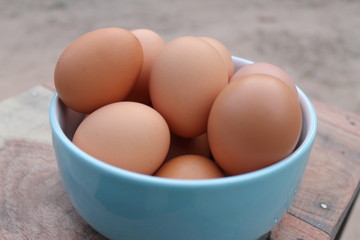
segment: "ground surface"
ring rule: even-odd
[[[218,39],[228,46],[232,54],[256,61],[267,61],[284,68],[309,96],[345,109],[360,113],[360,16],[360,2],[348,0],[276,1],[243,1],[239,0],[221,1],[163,1],[157,0],[145,1],[89,1],[81,0],[75,1],[43,0],[0,0],[0,100],[37,84],[52,79],[54,66],[58,57],[67,44],[80,35],[93,29],[109,26],[119,26],[127,29],[148,28],[156,31],[167,41],[183,35],[210,36]]]
[[[256,61],[263,61],[275,64],[286,70],[298,85],[311,97],[335,106],[360,114],[360,1],[352,0],[315,0],[295,1],[276,0],[262,1],[258,0],[248,1],[237,0],[219,1],[212,0],[202,1],[162,1],[158,0],[148,1],[143,0],[123,1],[109,0],[105,1],[33,0],[0,0],[0,100],[12,96],[40,83],[52,80],[54,67],[58,57],[67,44],[82,34],[97,28],[112,26],[122,27],[130,30],[138,28],[148,28],[157,32],[167,41],[180,36],[189,35],[214,37],[224,43],[234,55]],[[354,232],[350,232],[347,239],[360,239],[359,230],[354,227],[360,223],[360,216],[355,216],[352,220]]]

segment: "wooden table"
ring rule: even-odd
[[[65,192],[59,175],[51,141],[51,136],[48,118],[48,112],[50,101],[53,95],[53,89],[43,86],[39,86],[0,103],[0,239],[105,239],[83,221],[73,208]],[[268,235],[267,239],[296,240],[317,240],[334,239],[342,225],[359,190],[360,168],[360,116],[339,110],[313,100],[318,116],[318,132],[313,151],[300,188],[292,205],[288,212],[276,227]]]

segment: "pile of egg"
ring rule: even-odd
[[[134,172],[161,177],[184,179],[199,179],[214,178],[241,174],[257,170],[275,163],[289,156],[294,150],[299,139],[302,126],[302,115],[295,84],[283,70],[269,63],[254,63],[241,68],[235,73],[230,53],[224,45],[213,38],[185,36],[177,38],[165,43],[157,33],[147,29],[128,30],[115,27],[94,30],[81,36],[68,45],[60,56],[55,68],[54,77],[55,86],[59,97],[65,105],[78,112],[87,114],[76,130],[72,140],[75,145],[88,154],[111,165]]]

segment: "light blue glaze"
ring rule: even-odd
[[[66,190],[75,208],[82,217],[98,231],[110,239],[153,240],[169,239],[174,240],[224,240],[237,239],[248,240],[255,239],[272,229],[285,213],[290,205],[303,175],[315,137],[317,124],[315,111],[311,103],[304,93],[298,88],[300,100],[304,116],[304,125],[301,144],[291,156],[275,164],[257,171],[237,176],[216,179],[202,180],[181,180],[160,178],[131,172],[114,167],[100,161],[88,155],[73,145],[62,129],[67,129],[66,134],[71,138],[73,133],[83,116],[66,108],[55,94],[50,107],[50,121],[53,139],[53,143],[61,176]],[[234,61],[238,67],[252,62],[234,57]]]

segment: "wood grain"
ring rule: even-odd
[[[335,236],[345,215],[357,192],[360,179],[360,154],[359,150],[360,142],[360,136],[355,128],[360,121],[357,116],[353,116],[349,122],[346,117],[330,118],[322,111],[330,111],[330,109],[322,106],[316,109],[319,115],[318,132],[314,147],[298,193],[289,211],[293,215],[307,223],[312,225],[322,230],[331,236]],[[347,116],[342,113],[336,114],[336,109],[331,109],[329,116]]]
[[[329,240],[330,238],[329,234],[309,224],[290,214],[286,214],[277,226],[272,230],[270,239],[273,240]]]
[[[312,102],[317,112],[317,117],[321,120],[325,121],[333,125],[334,125],[335,128],[339,128],[346,131],[350,132],[358,136],[360,136],[360,116],[350,112],[345,111],[329,105],[323,103],[316,100],[312,100]]]
[[[0,151],[0,180],[1,184],[0,193],[0,239],[105,239],[80,218],[72,206],[66,194],[59,176],[53,152],[51,145],[38,143],[19,139],[6,140]]]

